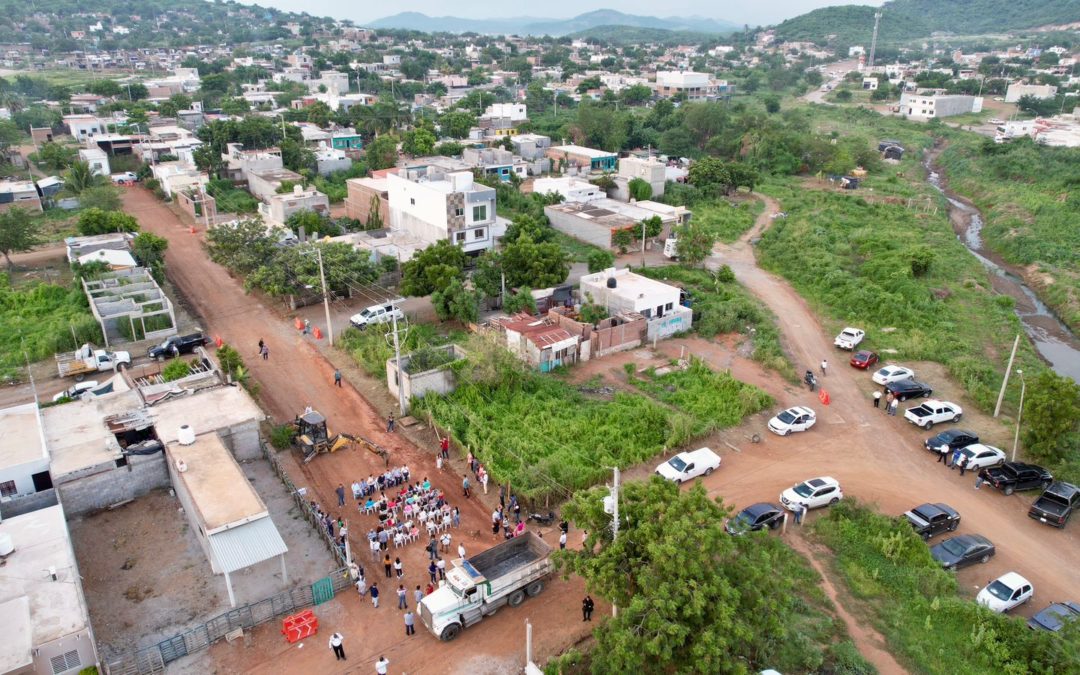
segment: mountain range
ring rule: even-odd
[[[416,12],[405,12],[373,21],[367,25],[372,28],[402,29],[426,32],[473,32],[481,34],[502,34],[563,36],[603,26],[623,26],[674,31],[693,31],[699,33],[724,34],[740,30],[742,26],[730,22],[696,16],[663,18],[626,14],[615,10],[601,9],[566,19],[549,19],[525,16],[512,18],[474,19],[449,16],[432,17]]]

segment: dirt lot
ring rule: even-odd
[[[107,649],[119,650],[148,646],[230,609],[224,577],[212,575],[209,563],[175,497],[164,489],[155,491],[126,506],[69,522],[97,639]],[[278,559],[263,562],[232,577],[237,605],[258,601],[284,590],[322,578],[337,566],[325,547],[295,507],[293,501],[265,459],[241,463],[245,474],[262,497],[289,550],[286,559],[288,583],[283,582]]]

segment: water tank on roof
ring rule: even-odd
[[[608,289],[613,289],[617,287],[617,279],[613,276],[608,278],[606,284]]]
[[[14,547],[13,540],[9,533],[0,533],[0,558],[6,557],[15,551]]]
[[[178,431],[178,442],[182,445],[192,445],[196,439],[196,435],[194,429],[189,425],[181,425]]]

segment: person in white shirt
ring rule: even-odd
[[[337,660],[346,660],[346,658],[343,647],[343,637],[340,633],[334,632],[329,640],[329,646],[333,651]]]
[[[376,671],[377,675],[387,675],[388,671],[389,663],[385,656],[380,656],[380,659],[375,663]]]

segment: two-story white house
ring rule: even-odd
[[[495,247],[495,239],[505,233],[505,221],[496,217],[496,190],[476,182],[470,171],[444,172],[433,165],[420,169],[403,169],[397,174],[386,174],[391,230],[406,232],[429,245],[441,240],[448,240],[462,247],[466,253],[475,255]]]

